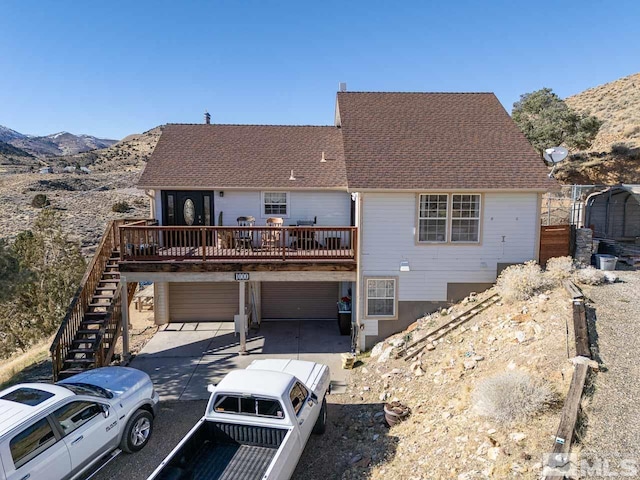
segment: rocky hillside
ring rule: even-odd
[[[0,141],[10,144],[35,156],[41,157],[67,155],[75,154],[92,150],[106,148],[116,143],[116,140],[99,138],[88,135],[75,135],[68,132],[61,132],[45,136],[38,136],[26,135],[6,127],[0,126]]]
[[[51,163],[58,166],[73,165],[87,166],[93,171],[99,172],[122,171],[140,172],[153,151],[161,133],[161,127],[156,127],[146,132],[127,136],[122,140],[107,148],[73,155],[69,155],[52,158]]]
[[[131,217],[144,218],[148,216],[148,201],[143,192],[135,188],[137,180],[160,135],[161,128],[157,127],[142,134],[131,135],[110,147],[83,153],[45,159],[54,167],[73,165],[89,166],[92,174],[66,173],[45,174],[4,172],[10,174],[0,176],[0,238],[12,238],[21,231],[30,227],[40,210],[31,206],[32,198],[38,193],[44,193],[51,203],[51,207],[59,212],[65,230],[80,243],[88,255],[99,241],[108,220],[112,218]],[[8,144],[0,143],[0,160],[2,156],[2,148],[27,162],[37,165],[39,159]],[[126,201],[132,207],[124,215],[112,212],[113,203]]]
[[[624,143],[631,147],[640,147],[640,72],[587,90],[574,96],[568,97],[565,101],[572,108],[582,113],[587,113],[595,116],[604,122],[593,145],[590,150],[600,152],[610,150],[611,146],[617,143]]]
[[[6,165],[23,164],[28,162],[33,164],[34,157],[27,152],[11,145],[11,144],[0,141],[0,165]]]
[[[591,148],[587,151],[574,153],[570,159],[559,166],[556,177],[564,183],[593,184],[640,183],[640,72],[590,89],[566,99],[567,104],[572,108],[582,113],[587,113],[595,116],[604,122]]]

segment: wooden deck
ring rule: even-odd
[[[120,228],[121,260],[123,264],[144,262],[153,263],[163,262],[193,264],[198,263],[262,263],[269,264],[296,263],[312,263],[323,264],[346,263],[355,264],[357,256],[357,229],[353,227],[176,227],[154,226],[124,226]]]

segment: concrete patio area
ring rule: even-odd
[[[195,400],[208,398],[207,385],[218,383],[227,372],[233,369],[246,367],[254,360],[264,358],[287,358],[313,361],[323,363],[330,367],[332,382],[339,384],[347,383],[348,371],[342,369],[340,354],[350,351],[350,336],[340,336],[337,321],[305,320],[289,320],[285,321],[264,321],[258,332],[251,332],[247,338],[247,349],[249,355],[239,356],[239,337],[234,332],[232,322],[172,323],[162,327],[131,362],[130,366],[144,371],[150,375],[162,400]]]

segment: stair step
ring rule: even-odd
[[[96,287],[96,291],[113,291],[117,290],[118,287],[116,286],[112,286],[114,287]]]
[[[107,313],[105,312],[85,312],[84,316],[87,317],[105,317]]]
[[[84,326],[97,325],[102,325],[104,322],[104,320],[84,320],[81,322],[81,326],[86,327]]]
[[[99,303],[92,303],[88,304],[88,307],[93,308],[101,307],[106,308],[108,308],[111,304],[111,302],[103,303],[97,302]],[[104,298],[114,298],[109,296],[108,296]],[[90,312],[93,313],[103,313],[101,312]],[[96,296],[92,297],[95,298],[95,297]]]
[[[95,349],[89,348],[75,348],[69,350],[68,353],[73,354],[93,354],[95,353]]]
[[[80,329],[75,333],[79,334],[86,335],[95,335],[100,332],[100,329]],[[79,341],[82,339],[77,339],[73,341]],[[89,340],[96,340],[94,339],[86,339]]]
[[[74,339],[72,343],[73,346],[76,347],[81,348],[78,346],[84,344],[87,345],[92,345],[96,343],[98,339],[94,338],[85,338],[83,339]]]
[[[113,299],[114,297],[114,295],[108,295],[96,294],[98,295],[93,295],[92,299]]]
[[[61,380],[72,376],[81,373],[86,372],[87,368],[72,367],[72,368],[65,369],[60,371],[57,377]]]
[[[67,358],[64,362],[65,364],[69,363],[70,364],[79,364],[77,363],[86,364],[91,364],[95,363],[95,359],[81,358],[75,358],[71,359]]]

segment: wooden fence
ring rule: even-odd
[[[569,225],[552,225],[550,226],[541,226],[540,239],[539,264],[544,267],[550,258],[554,257],[571,256],[571,237],[572,227]]]

